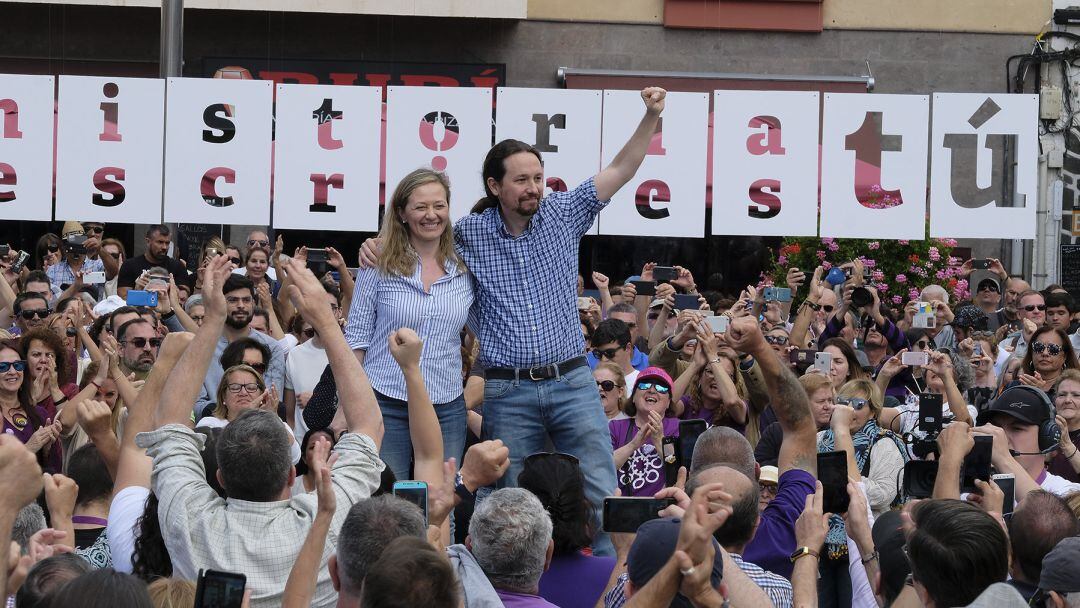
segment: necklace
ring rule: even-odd
[[[9,421],[16,430],[21,431],[26,427],[29,421],[23,410],[21,412],[22,406],[16,403],[15,407],[9,409],[5,409],[3,413],[5,419]]]

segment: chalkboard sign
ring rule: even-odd
[[[1059,283],[1068,291],[1073,294],[1080,294],[1080,245],[1060,245],[1059,273]]]

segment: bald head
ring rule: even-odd
[[[750,480],[756,481],[758,477],[758,471],[752,447],[743,435],[734,429],[726,426],[715,426],[710,428],[699,437],[695,445],[690,471],[691,475],[695,472],[714,465],[724,464],[740,472]]]
[[[700,486],[715,483],[722,483],[724,491],[732,496],[729,506],[733,509],[727,521],[713,534],[717,541],[727,550],[740,553],[754,536],[759,520],[759,487],[756,479],[751,479],[739,470],[722,464],[706,466],[695,473],[688,479],[686,490],[690,495]]]

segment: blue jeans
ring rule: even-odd
[[[376,391],[376,398],[382,412],[385,430],[380,452],[380,456],[399,481],[412,479],[412,462],[413,454],[409,426],[407,402],[384,395]],[[435,410],[440,424],[444,447],[444,460],[454,456],[460,465],[466,437],[466,409],[463,394],[451,402],[435,405]]]
[[[557,378],[533,382],[526,377],[516,380],[488,379],[485,384],[483,410],[483,439],[500,439],[509,447],[511,464],[508,471],[497,483],[498,488],[515,487],[526,456],[544,451],[549,436],[556,451],[571,454],[578,458],[585,480],[585,493],[592,509],[592,518],[597,535],[594,541],[594,550],[601,554],[614,554],[607,535],[600,532],[599,519],[604,498],[613,494],[617,484],[608,423],[589,366],[581,366]],[[489,492],[480,492],[481,498]]]

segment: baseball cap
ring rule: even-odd
[[[985,330],[987,326],[988,320],[986,313],[976,306],[972,305],[967,305],[959,308],[956,312],[953,320],[951,324],[957,327]]]
[[[897,510],[888,510],[877,518],[872,529],[872,537],[875,547],[879,554],[879,567],[883,589],[883,594],[888,598],[895,598],[903,589],[906,577],[911,571],[910,565],[903,552],[905,541],[902,526],[901,512]]]
[[[1069,537],[1060,541],[1043,559],[1039,588],[1044,591],[1055,591],[1059,593],[1067,593],[1080,592],[1080,568],[1076,565],[1080,564],[1080,537]]]
[[[990,404],[988,408],[979,414],[977,420],[978,425],[987,424],[992,416],[996,413],[1007,414],[1025,423],[1037,425],[1051,418],[1053,414],[1049,406],[1049,398],[1038,388],[1027,386],[1015,386],[1006,390]]]
[[[635,391],[636,389],[636,384],[642,382],[650,380],[658,380],[666,384],[669,388],[673,386],[673,381],[669,374],[664,370],[662,368],[653,366],[645,369],[640,372],[635,381]]]
[[[985,278],[978,283],[977,287],[976,292],[982,291],[985,289],[991,289],[996,292],[1000,293],[1001,291],[1000,287],[997,281],[992,278]]]
[[[651,309],[663,306],[665,300],[661,298],[655,298],[650,304],[649,308]]]
[[[660,571],[675,552],[681,524],[681,518],[662,518],[647,521],[638,528],[636,536],[627,556],[627,573],[629,579],[638,590],[646,585],[656,573]],[[714,559],[711,580],[714,589],[722,582],[723,559],[718,549]],[[691,604],[683,595],[677,595],[670,605],[690,608]],[[717,542],[713,541],[715,547]]]

